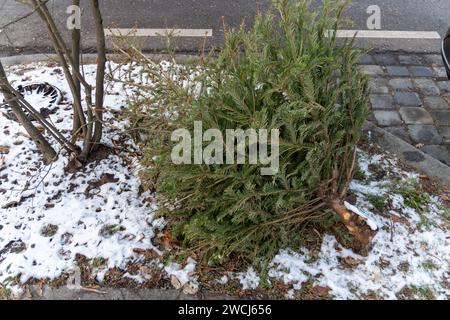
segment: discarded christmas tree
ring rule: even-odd
[[[149,138],[146,142],[147,184],[156,189],[162,203],[167,204],[163,210],[176,237],[183,241],[186,248],[211,262],[224,261],[230,256],[269,258],[281,248],[298,245],[311,222],[322,219],[331,212],[340,217],[349,231],[361,243],[361,249],[369,249],[374,233],[361,217],[346,208],[344,202],[355,168],[357,144],[361,136],[361,128],[367,114],[368,81],[357,65],[361,52],[353,47],[353,39],[345,40],[337,45],[336,32],[342,25],[341,15],[346,5],[338,1],[326,1],[320,9],[310,12],[310,1],[281,1],[273,1],[273,12],[258,13],[254,26],[249,30],[243,26],[236,30],[226,30],[225,45],[217,59],[204,58],[200,67],[169,67],[163,71],[156,71],[155,66],[148,62],[142,63],[154,82],[148,90],[153,97],[133,100],[137,126],[146,129]],[[193,133],[195,121],[201,121],[204,130],[219,129],[225,137],[226,129],[279,129],[279,171],[273,176],[261,175],[262,164],[248,164],[178,165],[173,163],[171,155],[175,142],[171,142],[171,132],[184,127]]]

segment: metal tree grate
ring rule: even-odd
[[[42,116],[48,117],[53,114],[57,111],[62,100],[62,94],[60,90],[56,87],[47,83],[33,83],[35,84],[24,85],[26,86],[19,85],[16,90],[35,108],[39,111]],[[4,103],[3,108],[6,109],[6,113],[3,113],[8,119],[12,120],[17,121],[17,120],[9,105]],[[26,113],[30,120],[34,121],[35,119],[27,111]]]

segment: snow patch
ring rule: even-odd
[[[259,285],[260,281],[260,277],[258,275],[255,271],[253,267],[249,267],[247,271],[242,273],[238,273],[237,272],[236,277],[239,281],[243,289],[243,290],[247,290],[252,289],[250,290],[256,289]]]

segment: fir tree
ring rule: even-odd
[[[354,172],[357,144],[361,136],[361,128],[367,114],[368,94],[367,80],[356,64],[362,52],[354,48],[353,39],[344,40],[337,45],[336,32],[346,22],[340,19],[346,4],[339,1],[325,1],[320,9],[310,10],[311,1],[305,0],[291,1],[280,0],[272,2],[272,10],[264,13],[259,12],[251,29],[243,25],[236,30],[226,28],[225,44],[217,59],[205,57],[200,65],[170,66],[161,71],[142,58],[141,63],[155,83],[133,102],[136,127],[144,128],[148,138],[145,142],[145,163],[149,168],[146,178],[149,187],[155,188],[174,235],[183,241],[185,247],[212,262],[222,262],[232,255],[249,258],[255,257],[263,259],[272,257],[280,248],[299,245],[303,234],[316,221],[325,217],[331,210],[340,217],[350,231],[361,243],[364,249],[369,248],[374,233],[356,215],[344,208],[343,202]],[[225,129],[280,129],[280,170],[275,176],[264,176],[260,174],[261,165],[175,165],[169,157],[174,143],[169,140],[174,129],[187,128],[193,132],[193,121],[202,121],[203,129],[218,128],[225,134]]]

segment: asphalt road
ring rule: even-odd
[[[223,18],[229,25],[238,25],[245,19],[250,22],[256,10],[256,0],[102,0],[105,26],[119,28],[166,28],[213,29],[214,36],[207,42],[208,46],[220,46],[222,40]],[[450,0],[355,0],[346,13],[355,23],[352,29],[367,30],[367,20],[369,16],[366,12],[369,5],[378,5],[381,10],[381,24],[382,30],[419,31],[435,31],[442,35],[450,26]],[[50,51],[50,43],[42,24],[36,14],[5,29],[0,32],[0,54],[7,55],[16,52],[32,52],[37,53]],[[363,39],[358,42],[364,46],[369,46],[379,51],[400,50],[411,52],[439,52],[439,40],[407,39]],[[0,0],[0,29],[4,25],[29,12],[29,8],[12,0]],[[49,6],[58,21],[64,25],[67,18],[66,9],[70,4],[70,0],[51,0]],[[89,52],[94,46],[94,37],[92,21],[88,17],[90,12],[84,12],[83,19],[84,45]],[[203,40],[191,38],[181,38],[175,43],[180,51],[197,51]],[[143,38],[138,42],[147,50],[164,48],[163,40],[157,38]],[[89,0],[81,0],[84,10],[89,11]],[[262,9],[267,7],[267,0],[260,0]]]

